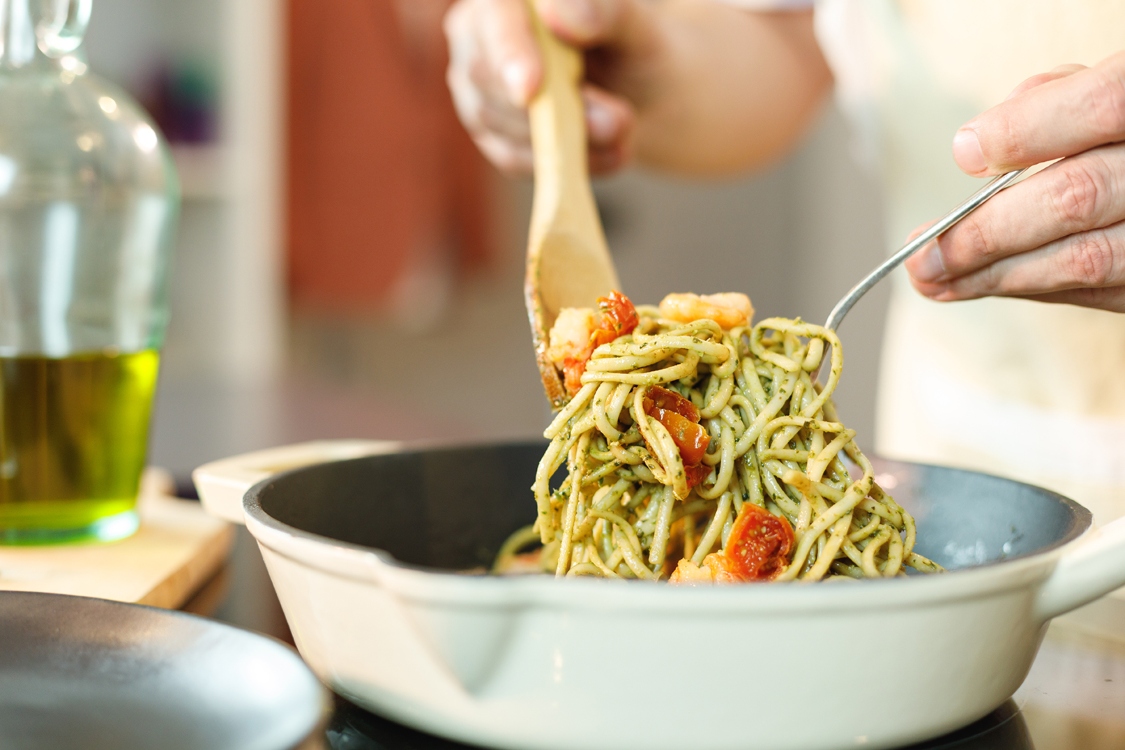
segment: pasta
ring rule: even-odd
[[[742,295],[670,295],[659,307],[636,307],[617,292],[599,302],[600,312],[564,310],[552,331],[551,356],[564,372],[572,397],[543,434],[551,441],[537,469],[533,490],[538,512],[535,524],[514,534],[497,558],[497,572],[529,567],[558,575],[671,580],[680,583],[894,577],[911,568],[925,573],[942,568],[915,552],[915,520],[875,483],[873,466],[854,443],[854,432],[839,422],[831,397],[844,366],[840,342],[833,331],[798,320],[771,318],[750,326],[750,302]],[[826,354],[829,358],[824,386],[813,380]],[[565,463],[566,478],[552,489],[551,478]],[[543,545],[530,554],[517,554],[532,541]]]

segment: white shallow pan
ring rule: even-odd
[[[690,590],[654,583],[495,577],[457,573],[488,564],[506,535],[535,516],[530,487],[543,443],[401,450],[391,443],[329,442],[289,447],[216,462],[196,470],[195,481],[208,511],[246,525],[257,540],[298,647],[315,673],[338,693],[389,718],[450,738],[501,748],[585,749],[590,748],[814,750],[845,747],[886,748],[935,737],[986,715],[1013,694],[1029,670],[1049,620],[1125,584],[1125,520],[1092,532],[1089,511],[1052,492],[981,474],[912,464],[881,463],[879,481],[918,518],[919,551],[952,569],[948,574],[856,583],[749,585]]]

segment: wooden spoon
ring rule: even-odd
[[[543,62],[543,82],[530,104],[529,114],[534,158],[535,183],[527,256],[525,299],[530,321],[537,363],[548,400],[556,411],[569,400],[556,366],[547,358],[548,333],[562,307],[596,307],[596,300],[619,286],[589,181],[584,111],[579,89],[584,64],[579,52],[561,42],[547,29],[533,9],[531,15]]]

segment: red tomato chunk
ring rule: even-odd
[[[787,519],[774,515],[764,508],[751,503],[745,503],[733,525],[725,550],[725,555],[731,564],[732,571],[745,581],[756,581],[769,580],[785,570],[788,565],[788,555],[794,543],[794,533]]]

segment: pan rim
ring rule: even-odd
[[[831,609],[836,612],[850,604],[867,609],[874,605],[893,607],[933,603],[1017,588],[1045,579],[1065,549],[1081,540],[1093,528],[1091,511],[1074,501],[1049,489],[973,470],[888,459],[891,464],[922,469],[935,469],[996,479],[1047,495],[1071,510],[1070,525],[1058,540],[1034,552],[947,571],[939,575],[913,575],[901,578],[818,585],[689,587],[645,585],[651,582],[571,579],[558,580],[551,576],[500,576],[468,573],[402,562],[383,549],[340,540],[293,526],[270,515],[262,506],[260,497],[274,485],[298,474],[323,468],[324,463],[290,469],[255,484],[244,495],[243,506],[248,528],[260,544],[300,564],[363,581],[375,581],[409,599],[425,601],[461,601],[467,605],[532,603],[620,608],[624,606],[675,610],[691,599],[693,610],[699,606],[726,611],[734,609]],[[479,447],[526,447],[539,441],[493,442],[407,446],[393,454],[352,458],[335,463],[370,461],[404,453],[428,453]]]

